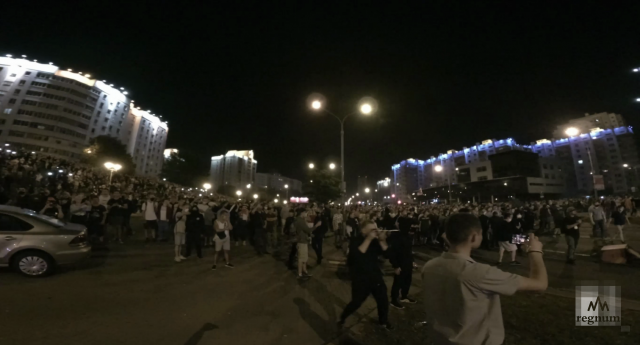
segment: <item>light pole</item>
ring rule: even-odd
[[[287,201],[289,199],[288,194],[288,188],[289,188],[288,184],[285,184],[284,187],[286,191],[286,197]]]
[[[366,97],[361,99],[358,105],[358,110],[343,117],[342,118],[338,116],[324,107],[324,99],[322,96],[318,96],[311,99],[310,105],[313,110],[318,111],[323,111],[335,117],[340,122],[341,146],[341,187],[343,198],[346,193],[345,171],[344,154],[344,124],[349,117],[354,114],[360,113],[367,116],[373,114],[377,109],[377,103],[374,98]]]
[[[448,183],[449,204],[451,204],[451,178],[449,175],[447,179]],[[436,165],[433,169],[437,172],[442,172],[443,170],[443,169],[442,165]]]
[[[113,173],[115,171],[117,171],[121,169],[123,167],[119,164],[115,164],[110,162],[105,162],[107,163],[104,163],[105,168],[106,168],[111,171],[110,172],[109,184],[111,184]]]

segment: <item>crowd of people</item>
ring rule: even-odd
[[[346,254],[352,285],[352,299],[340,316],[340,326],[371,294],[377,302],[379,322],[387,330],[393,329],[387,318],[389,306],[399,309],[416,302],[409,294],[414,269],[413,247],[426,245],[444,248],[444,256],[430,261],[423,269],[423,284],[430,297],[428,314],[438,334],[445,339],[458,339],[484,333],[496,343],[504,337],[498,299],[493,294],[512,294],[520,290],[545,290],[547,285],[546,271],[542,259],[542,245],[536,236],[565,236],[568,245],[567,262],[573,264],[582,221],[591,221],[595,238],[608,238],[607,225],[613,222],[618,232],[610,236],[624,242],[623,228],[637,211],[632,198],[570,199],[547,202],[510,202],[491,204],[353,205],[342,206],[323,204],[291,204],[231,198],[152,179],[116,173],[112,179],[105,170],[31,153],[6,150],[0,154],[0,203],[30,209],[50,217],[86,225],[90,237],[97,246],[125,243],[138,230],[143,232],[145,242],[169,242],[174,245],[173,260],[180,262],[193,256],[203,258],[203,247],[214,247],[212,270],[216,270],[221,257],[225,268],[234,268],[230,247],[252,245],[259,256],[273,252],[288,252],[288,264],[300,280],[309,279],[309,251],[313,250],[317,266],[322,264],[324,241],[327,233],[333,233],[334,245]],[[529,257],[531,272],[528,278],[501,271],[496,266],[501,264],[505,252],[509,252],[511,265],[518,265],[517,251]],[[488,266],[476,263],[470,256],[471,249],[498,249],[497,265]],[[380,266],[380,256],[388,259],[394,271],[394,279],[389,295]],[[479,313],[488,316],[465,329],[457,320],[470,320],[468,313]],[[141,230],[131,227],[131,216],[138,213],[144,222]],[[457,303],[473,307],[461,310]],[[588,212],[588,217],[577,215]]]

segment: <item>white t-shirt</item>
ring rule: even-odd
[[[226,223],[217,220],[215,221],[216,225],[215,230],[217,232],[219,232],[219,229],[224,228]],[[226,238],[229,238],[229,231],[227,230],[223,231],[225,232]],[[216,235],[217,237],[217,234]]]
[[[145,205],[145,220],[157,220],[157,217],[155,211],[154,202],[148,201],[147,201]]]

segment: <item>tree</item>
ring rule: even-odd
[[[340,187],[341,181],[337,177],[334,172],[326,170],[312,170],[309,175],[309,181],[303,185],[304,194],[309,197],[312,202],[325,203],[338,200],[342,195]]]
[[[195,186],[200,188],[207,179],[208,173],[208,169],[207,164],[196,155],[189,152],[185,152],[181,151],[180,153],[172,153],[170,157],[165,160],[160,176],[161,178],[165,178],[170,182],[186,186]]]
[[[134,173],[136,168],[132,158],[127,152],[126,145],[122,144],[117,138],[105,135],[101,135],[90,140],[90,146],[84,150],[85,153],[82,158],[82,162],[92,165],[101,167],[105,162],[110,162],[122,165],[122,172],[130,173]]]

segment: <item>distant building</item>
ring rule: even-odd
[[[211,157],[210,180],[214,187],[217,188],[222,185],[229,185],[239,187],[254,183],[258,161],[254,159],[254,155],[252,150],[246,150],[240,151],[232,150],[223,155]]]
[[[563,189],[562,194],[567,196],[592,194],[593,190],[593,175],[603,175],[606,194],[625,194],[639,187],[637,172],[640,167],[638,152],[633,135],[632,127],[607,128],[592,128],[585,131],[581,130],[577,136],[551,140],[542,139],[528,145],[520,145],[510,138],[501,140],[486,140],[471,147],[464,147],[461,151],[451,150],[425,160],[408,159],[392,166],[391,179],[391,192],[404,199],[413,198],[416,190],[470,183],[520,176],[542,179],[531,183],[527,190],[532,193],[540,193],[541,197],[547,194],[558,194],[558,187]],[[516,151],[536,153],[540,157],[535,165],[532,158],[520,160],[523,156],[515,155],[510,157],[521,166],[511,167],[517,170],[505,169],[503,164],[498,172],[494,155],[510,151]],[[610,124],[624,123],[624,119],[617,115],[603,113],[590,116],[587,121],[605,122],[606,115]],[[579,126],[578,122],[571,122],[575,126]],[[522,170],[528,167],[528,171]]]
[[[270,188],[279,191],[283,192],[288,189],[291,196],[300,194],[302,190],[302,182],[298,180],[286,177],[279,174],[256,173],[255,176],[254,186],[257,188]]]
[[[569,128],[577,128],[582,133],[587,133],[596,128],[605,129],[612,129],[626,126],[626,123],[622,116],[622,115],[610,113],[602,113],[590,114],[586,113],[584,117],[570,120],[568,123],[558,126],[553,133],[553,138],[558,139],[567,137],[566,130]]]
[[[157,176],[160,172],[164,161],[163,157],[168,131],[167,123],[151,113],[136,107],[124,89],[96,79],[89,74],[64,70],[52,64],[44,64],[22,58],[9,57],[0,57],[0,142],[3,148],[7,144],[14,149],[21,149],[72,161],[79,160],[91,139],[101,135],[114,137],[124,144],[136,165],[136,174],[146,176]]]

